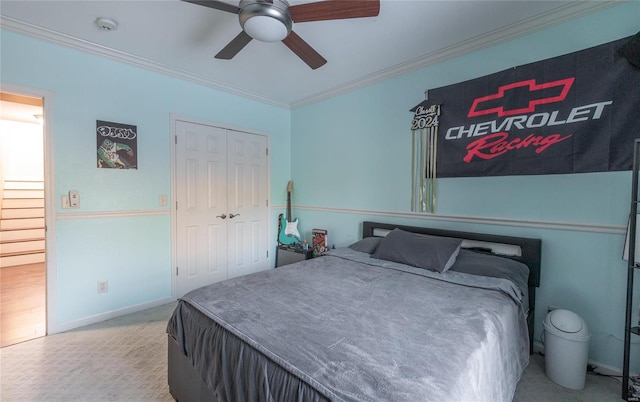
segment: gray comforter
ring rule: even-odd
[[[357,401],[508,401],[512,399],[516,385],[528,361],[528,335],[521,291],[507,279],[479,277],[457,272],[436,273],[391,262],[374,259],[367,254],[344,248],[315,259],[218,283],[198,289],[183,297],[170,322],[168,328],[205,382],[223,400],[249,399],[253,400],[318,399]],[[242,361],[244,347],[236,348],[233,357],[220,357],[231,338],[247,344],[253,352],[265,357],[257,369]],[[230,335],[220,336],[219,331],[210,330],[201,318],[187,323],[184,313],[193,307],[215,322],[214,327],[223,329]],[[283,369],[290,379],[272,374],[274,365]],[[230,377],[245,378],[240,385],[230,385]],[[215,353],[204,352],[209,347],[215,348]]]

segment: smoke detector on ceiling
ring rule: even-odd
[[[95,20],[95,24],[102,30],[107,31],[117,30],[118,26],[117,22],[115,20],[107,18],[98,18]]]

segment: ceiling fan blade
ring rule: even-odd
[[[252,39],[250,36],[243,31],[241,31],[234,39],[217,54],[216,54],[215,58],[220,59],[231,59],[247,45]]]
[[[369,17],[379,16],[380,0],[326,0],[315,2],[290,6],[289,11],[292,17],[293,22],[297,23],[328,20]]]
[[[302,38],[292,31],[282,42],[310,67],[314,70],[324,65],[327,61],[307,43]]]
[[[214,0],[182,0],[182,1],[203,6],[219,10],[233,13],[238,14],[240,10],[239,7],[222,1]]]

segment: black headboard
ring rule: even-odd
[[[522,252],[522,256],[510,256],[509,258],[519,261],[527,265],[530,271],[529,282],[529,287],[539,287],[540,283],[541,257],[541,240],[539,239],[507,236],[468,232],[454,231],[448,230],[383,223],[371,222],[365,221],[363,224],[363,238],[374,236],[374,229],[379,229],[392,230],[396,228],[411,232],[445,237],[449,237],[472,240],[520,246]]]

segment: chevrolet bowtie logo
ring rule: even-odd
[[[475,99],[468,113],[468,117],[475,117],[495,113],[500,117],[529,113],[534,112],[537,105],[541,105],[551,103],[564,101],[575,79],[575,77],[565,79],[541,84],[536,84],[535,79],[527,80],[514,83],[499,87],[497,93]],[[506,92],[515,90],[526,91],[528,88],[529,100],[526,107],[505,110],[504,100]],[[556,88],[553,92],[554,96],[549,96],[549,91],[543,91]]]

